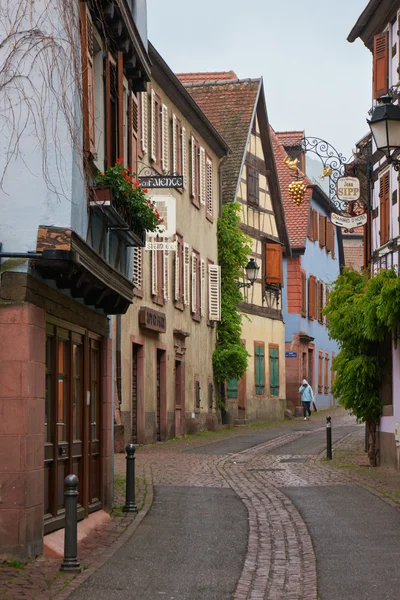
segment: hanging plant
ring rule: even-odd
[[[129,168],[124,165],[122,158],[119,158],[115,166],[108,167],[105,172],[99,172],[95,178],[95,186],[98,188],[107,188],[111,189],[112,197],[116,209],[128,224],[136,229],[142,229],[149,232],[158,232],[163,221],[156,207],[155,202],[149,199],[146,195],[149,190],[141,187],[139,181],[135,179]]]

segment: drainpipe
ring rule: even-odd
[[[122,368],[121,361],[122,363],[121,340],[121,326],[122,322],[121,315],[117,315],[116,318],[116,380],[117,398],[117,402],[114,411],[114,417],[117,425],[121,425],[121,414],[122,392]]]

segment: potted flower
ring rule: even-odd
[[[141,187],[139,181],[135,179],[129,168],[124,165],[122,158],[119,158],[115,166],[108,167],[105,172],[99,172],[95,178],[95,186],[93,189],[94,197],[97,202],[111,201],[114,208],[134,232],[146,231],[153,232],[158,232],[163,221],[153,201],[146,197],[148,190]]]

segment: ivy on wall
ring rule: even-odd
[[[336,374],[332,391],[342,405],[353,413],[359,421],[367,423],[369,435],[369,457],[371,466],[376,466],[376,427],[381,415],[383,403],[380,393],[387,357],[382,350],[384,341],[390,340],[393,332],[400,324],[400,280],[394,269],[382,271],[371,279],[367,273],[345,270],[337,279],[329,296],[329,302],[323,311],[328,319],[329,336],[340,343],[341,349],[338,355],[334,359],[332,367]]]
[[[239,379],[246,373],[249,355],[241,341],[241,331],[242,317],[238,304],[242,301],[243,297],[237,282],[243,277],[243,272],[248,260],[251,249],[249,245],[249,239],[240,227],[240,215],[241,205],[235,201],[223,205],[222,215],[219,219],[217,232],[218,240],[218,259],[221,266],[221,320],[218,325],[216,349],[213,354],[213,367],[215,380],[219,382],[228,381],[232,379]]]

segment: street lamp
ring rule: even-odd
[[[378,151],[382,151],[386,155],[388,164],[393,164],[394,170],[399,171],[400,165],[400,161],[392,156],[400,149],[400,106],[392,104],[393,98],[389,95],[381,97],[378,101],[380,103],[373,110],[370,120],[367,120]]]
[[[248,278],[248,282],[237,282],[239,287],[243,287],[250,288],[254,283],[257,279],[259,268],[259,267],[255,261],[254,258],[251,258],[245,268],[246,274],[247,280]]]

